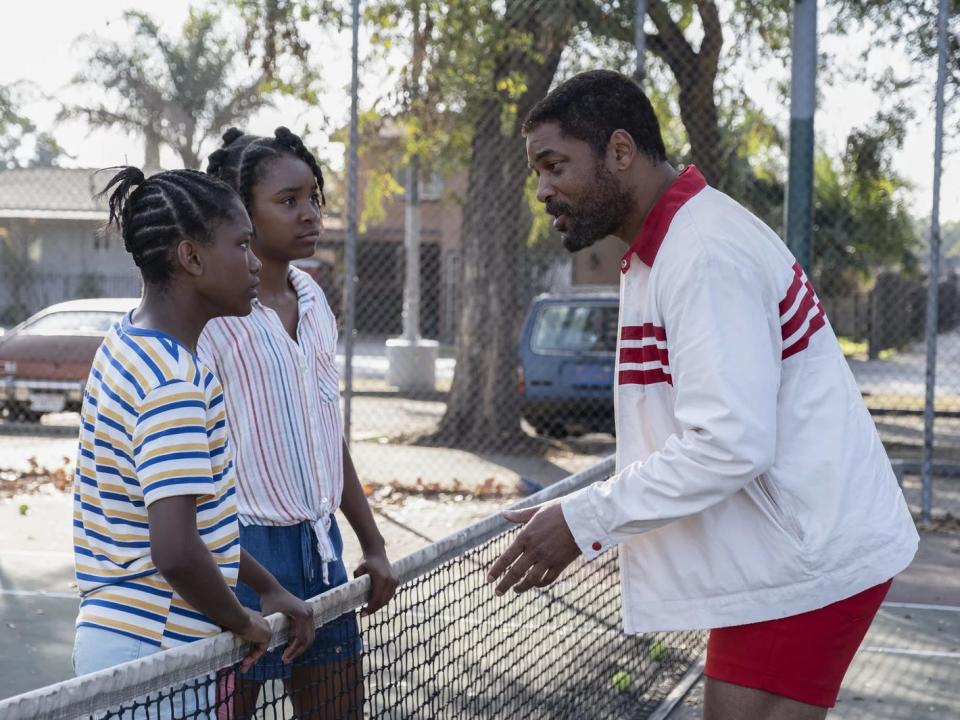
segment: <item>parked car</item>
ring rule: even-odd
[[[615,290],[590,288],[562,294],[542,294],[532,301],[520,336],[519,347],[518,387],[522,399],[522,415],[538,433],[554,436],[573,435],[594,432],[613,432],[613,383],[617,344],[619,298]]]
[[[0,337],[0,412],[7,418],[13,420],[36,421],[45,413],[80,410],[83,390],[96,352],[108,330],[139,302],[139,298],[105,298],[78,300],[55,304],[39,312]]]

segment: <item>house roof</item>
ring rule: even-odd
[[[100,191],[109,179],[109,173],[99,173],[96,169],[43,167],[0,171],[0,217],[14,218],[73,219],[105,220],[107,216],[105,201],[94,200],[93,196]]]
[[[94,195],[101,191],[112,176],[112,172],[91,168],[68,168],[44,167],[7,170],[0,171],[0,218],[67,220],[72,219],[106,221],[108,216],[106,199],[95,200]],[[346,229],[343,219],[337,215],[325,215],[324,222],[327,238],[338,237]],[[402,233],[402,228],[391,230],[397,230]]]

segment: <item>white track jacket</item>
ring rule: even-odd
[[[628,633],[732,626],[794,615],[825,606],[892,578],[912,561],[919,539],[881,441],[811,282],[778,236],[741,205],[707,185],[698,170],[688,166],[652,209],[638,238],[622,260],[617,378],[615,392],[617,471],[614,476],[571,495],[562,502],[564,517],[587,559],[619,545],[625,629]]]

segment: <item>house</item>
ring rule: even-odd
[[[466,173],[460,172],[449,177],[433,174],[420,187],[421,229],[420,263],[421,267],[421,332],[423,336],[449,342],[453,340],[459,302],[462,207],[460,199],[466,189]],[[405,252],[404,248],[405,206],[403,194],[388,198],[383,204],[383,217],[358,231],[356,257],[356,298],[355,327],[359,333],[382,335],[400,335],[402,327]],[[342,269],[345,217],[337,223],[326,222],[320,252],[326,249],[335,253]],[[360,155],[358,167],[358,212],[361,219],[365,214],[368,184],[374,176],[369,155]],[[402,172],[394,179],[402,186]]]
[[[124,297],[140,295],[139,274],[117,234],[103,231],[107,216],[106,203],[92,198],[109,179],[109,173],[99,173],[95,170],[44,167],[0,171],[0,326],[10,326],[52,303],[84,297]]]
[[[106,202],[93,199],[110,175],[96,170],[47,167],[0,171],[0,327],[13,325],[52,303],[84,297],[126,297],[140,295],[139,274],[117,233],[103,229],[107,218]],[[447,177],[432,174],[421,186],[421,329],[423,336],[450,343],[454,338],[459,308],[462,205],[467,183],[465,170]],[[404,269],[404,197],[398,194],[385,202],[383,218],[362,228],[357,239],[355,327],[360,334],[399,335],[402,329]],[[339,318],[340,314],[346,233],[344,217],[329,217],[314,259],[301,264],[322,286]],[[616,284],[620,249],[609,239],[573,258],[573,284]],[[363,216],[366,186],[373,176],[369,158],[361,155],[358,176],[359,212]],[[566,286],[570,281],[569,259],[564,259],[562,268],[550,273],[551,283]]]

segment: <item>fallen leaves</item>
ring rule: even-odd
[[[58,467],[51,468],[40,465],[35,457],[30,457],[27,462],[27,470],[0,468],[0,498],[8,498],[20,495],[27,495],[50,491],[65,492],[71,489],[73,481],[73,461],[68,457],[62,457],[62,464]],[[25,515],[29,510],[28,504],[21,504],[18,508],[21,515]]]

